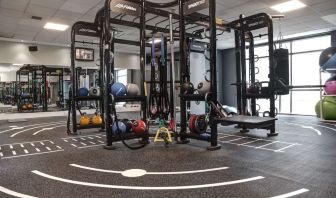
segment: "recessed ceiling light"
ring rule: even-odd
[[[289,12],[295,10],[305,7],[307,6],[303,3],[297,0],[292,0],[290,1],[289,1],[272,6],[271,8],[281,13]]]
[[[22,39],[21,42],[24,42]]]
[[[68,29],[69,26],[68,25],[60,24],[52,23],[48,22],[44,27],[44,29],[47,29],[61,31],[66,31],[64,30]]]

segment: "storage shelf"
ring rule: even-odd
[[[85,101],[96,100],[100,100],[103,98],[100,96],[78,96],[74,98],[76,101]]]
[[[146,96],[139,95],[137,96],[115,96],[114,99],[115,102],[131,102],[144,101],[146,100]]]
[[[197,94],[186,94],[184,95],[180,95],[181,98],[186,101],[205,101],[205,95]]]

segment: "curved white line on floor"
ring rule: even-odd
[[[42,123],[37,124],[22,126],[20,126],[13,128],[0,132],[0,134],[15,130],[22,129],[28,127],[38,126],[42,125],[51,124],[57,123],[61,124],[66,122],[64,121],[60,121],[56,122]]]
[[[228,167],[220,167],[218,168],[207,169],[199,170],[188,171],[172,172],[147,172],[146,175],[168,175],[185,174],[190,174],[197,173],[208,172],[222,170],[228,169]],[[95,171],[99,172],[112,173],[120,174],[124,172],[125,171],[118,171],[102,169],[94,168],[80,165],[74,164],[70,164],[70,166],[71,166],[83,169]]]
[[[25,129],[26,130],[19,131],[11,135],[10,137],[15,137],[15,136],[24,132],[29,131],[33,129],[35,129],[43,127],[46,127],[58,125],[61,123],[57,123],[53,124],[43,125],[31,128]]]
[[[321,131],[320,131],[315,128],[311,126],[302,125],[302,124],[289,123],[287,124],[298,126],[302,127],[300,128],[310,129],[316,132],[317,134],[317,135],[321,136],[322,135]]]
[[[328,127],[323,125],[315,124],[300,122],[302,123],[298,122],[291,122],[293,123],[302,124],[314,126],[318,126],[324,128],[329,129],[333,131],[336,131],[336,129],[334,128]]]
[[[62,182],[73,184],[86,186],[104,188],[116,189],[137,190],[177,190],[192,189],[196,189],[214,187],[230,185],[248,182],[257,180],[264,179],[264,177],[260,176],[244,179],[225,182],[208,184],[195,185],[185,186],[166,186],[160,187],[140,186],[127,186],[113,185],[101,184],[85,182],[77,181],[58,177],[46,174],[36,170],[35,170],[31,172],[33,173],[46,178]]]
[[[2,192],[9,195],[16,197],[25,198],[36,198],[38,197],[34,197],[29,195],[22,194],[8,189],[1,186],[0,187],[0,192]]]
[[[44,131],[52,130],[56,128],[64,127],[67,125],[60,125],[62,126],[57,126],[49,128],[44,128],[32,134],[34,135],[34,136]]]
[[[309,190],[304,188],[293,192],[292,192],[277,196],[271,197],[272,198],[286,198],[298,195],[309,191]]]

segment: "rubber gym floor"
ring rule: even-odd
[[[30,119],[26,122],[10,123],[6,121],[0,121],[0,166],[1,170],[0,185],[0,197],[54,197],[61,198],[108,197],[184,197],[292,197],[336,197],[336,125],[319,122],[317,118],[311,117],[287,116],[279,116],[276,128],[279,133],[277,137],[267,138],[265,130],[253,130],[249,133],[243,135],[233,126],[219,127],[219,141],[222,146],[221,150],[213,151],[206,151],[207,143],[194,141],[186,145],[173,144],[166,148],[161,144],[151,144],[140,150],[130,150],[121,144],[116,144],[117,150],[111,151],[101,148],[105,141],[105,134],[94,131],[89,131],[77,136],[66,136],[66,117],[59,117]],[[134,176],[131,169],[139,169]]]

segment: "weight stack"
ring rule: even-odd
[[[274,57],[275,77],[276,80],[275,85],[276,94],[281,95],[285,95],[289,94],[289,87],[288,89],[289,83],[289,53],[288,49],[283,49],[282,48],[274,50]]]

